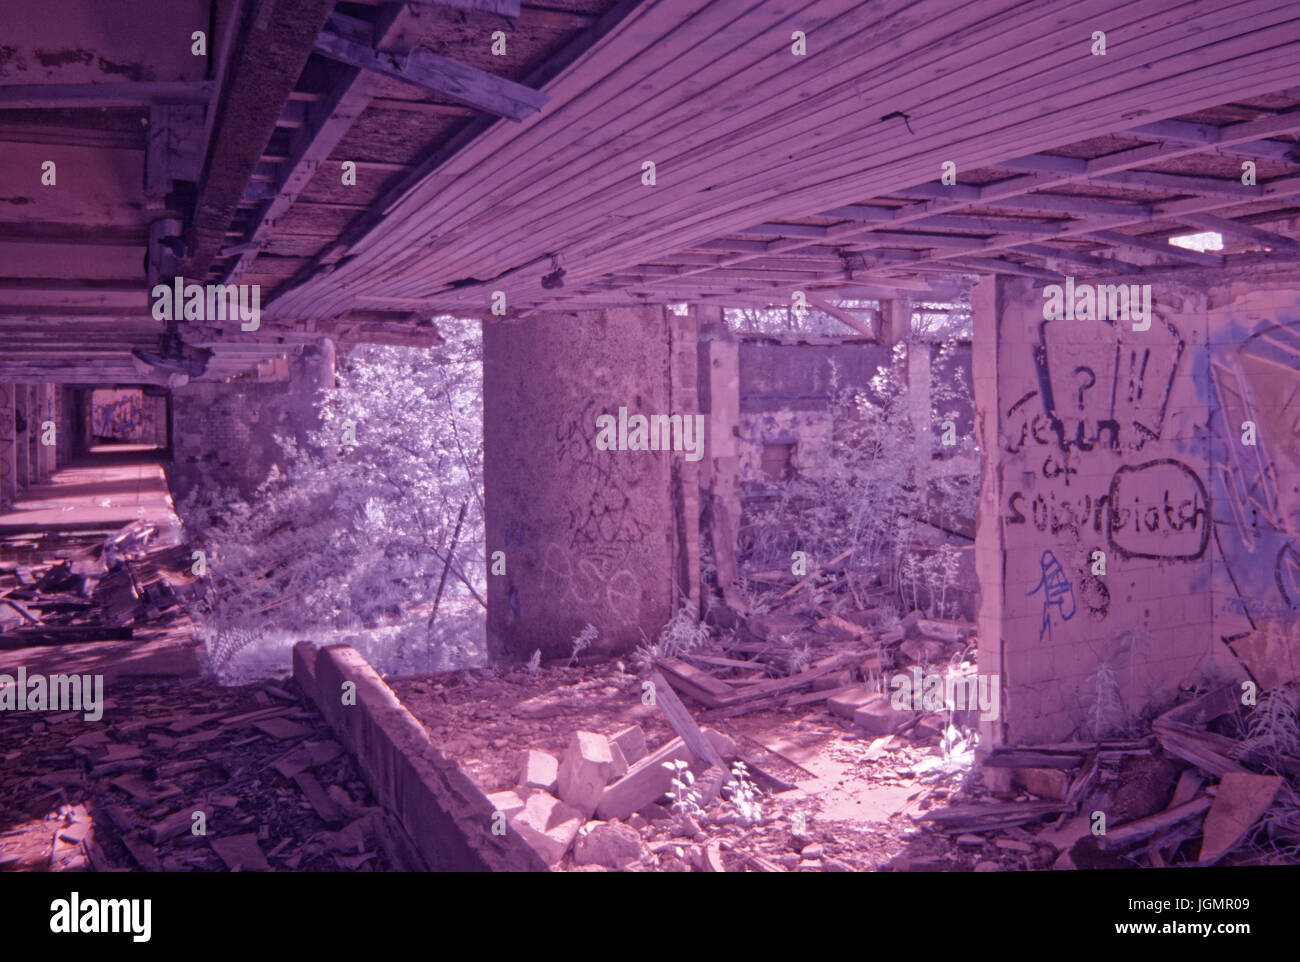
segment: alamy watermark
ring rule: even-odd
[[[1047,285],[1042,292],[1044,297],[1043,316],[1044,320],[1109,320],[1134,322],[1131,330],[1141,332],[1150,329],[1152,313],[1152,293],[1150,284],[1135,285],[1117,284],[1106,285],[1076,284],[1073,276],[1067,276],[1065,285]]]
[[[183,277],[177,276],[172,284],[158,284],[151,290],[153,318],[157,320],[173,321],[178,320],[221,321],[239,319],[243,331],[256,331],[260,326],[260,285],[186,284]]]
[[[19,667],[16,677],[0,673],[0,711],[50,711],[54,712],[83,711],[85,721],[97,721],[102,719],[104,679],[103,675],[67,675],[55,674],[48,677],[40,674],[28,675],[26,667]]]
[[[684,452],[687,461],[695,462],[702,459],[704,446],[704,415],[627,414],[627,407],[619,407],[617,419],[609,413],[596,416],[597,435],[594,444],[599,451],[660,451],[669,450]]]
[[[85,933],[106,934],[123,933],[132,935],[134,942],[141,943],[151,941],[151,899],[82,899],[75,890],[68,899],[56,899],[51,904],[50,931],[57,934],[80,934]]]
[[[896,711],[919,711],[936,712],[946,710],[964,711],[978,709],[982,722],[996,719],[1000,712],[1000,681],[998,675],[972,675],[923,673],[919,666],[914,666],[910,672],[896,673],[889,682],[892,688],[891,707]]]

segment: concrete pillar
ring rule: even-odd
[[[905,342],[909,339],[911,331],[911,318],[909,301],[890,299],[880,301],[881,312],[880,329],[880,339],[882,343],[891,345]]]
[[[40,418],[38,426],[39,476],[42,482],[47,481],[54,473],[57,467],[57,433],[62,428],[58,424],[54,384],[44,383],[38,386]],[[54,432],[48,432],[47,425],[53,423],[55,427]]]
[[[689,601],[700,613],[700,490],[701,466],[707,458],[700,461],[688,461],[680,456],[672,459],[672,499],[674,515],[674,576],[678,599]],[[679,315],[669,311],[667,315],[670,338],[670,390],[669,405],[671,413],[690,414],[700,413],[698,359],[698,319],[694,311]],[[703,438],[706,453],[708,433],[706,428]]]
[[[739,373],[739,343],[727,330],[720,307],[702,304],[697,308],[701,337],[701,355],[704,369],[701,373],[702,403],[708,415],[708,450],[702,482],[707,494],[708,536],[711,540],[718,586],[724,602],[731,603],[737,574],[736,558],[738,533],[741,516],[738,437],[740,418]]]
[[[673,611],[677,528],[673,499],[673,467],[683,467],[687,452],[598,449],[599,416],[675,414],[695,411],[695,404],[686,397],[672,398],[670,327],[663,307],[538,314],[522,322],[488,322],[484,329],[484,457],[488,578],[488,649],[493,662],[525,661],[536,648],[548,657],[568,656],[572,639],[590,622],[600,633],[591,653],[625,651],[656,636]]]
[[[1004,743],[1003,722],[1006,710],[1005,679],[1003,675],[1002,638],[1003,564],[1005,554],[1001,521],[1002,496],[998,406],[998,319],[1006,281],[1001,276],[984,276],[973,288],[971,294],[973,316],[972,375],[975,415],[975,428],[980,454],[980,487],[976,511],[975,564],[980,593],[980,600],[977,619],[979,644],[977,659],[980,673],[999,676],[999,691],[1002,703],[997,717],[981,722],[979,744],[982,753]],[[985,779],[995,779],[994,788],[1008,788],[1010,779],[999,769],[985,769]]]
[[[977,418],[984,467],[977,525],[977,567],[981,591],[981,672],[1000,672],[1004,735],[1009,744],[1115,734],[1150,707],[1171,704],[1180,685],[1190,683],[1215,642],[1211,606],[1213,520],[1210,513],[1209,400],[1206,318],[1203,302],[1165,280],[1152,281],[1154,306],[1149,329],[1137,331],[1130,319],[1045,318],[1046,293],[1026,280],[985,279],[974,290],[974,370]]]
[[[31,427],[30,421],[32,414],[28,384],[12,385],[15,397],[15,416],[17,426],[15,432],[15,475],[17,491],[21,494],[29,485],[30,455],[31,448],[29,442]]]
[[[321,339],[317,345],[316,386],[322,390],[332,390],[336,384],[336,353],[334,341],[327,337]]]
[[[931,346],[923,341],[913,341],[908,344],[907,373],[909,390],[910,418],[917,439],[930,439],[933,431],[933,421],[931,395]],[[928,477],[933,451],[933,445],[922,442],[916,445],[916,462],[917,478]]]
[[[15,430],[15,385],[8,383],[0,384],[0,505],[9,506],[14,503],[17,493],[17,476]]]
[[[27,394],[28,428],[27,436],[28,444],[28,467],[27,478],[29,485],[34,485],[40,482],[39,466],[40,462],[39,454],[40,448],[39,442],[41,427],[41,411],[38,385],[29,383],[26,387]]]

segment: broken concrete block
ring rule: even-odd
[[[1222,777],[1214,800],[1205,818],[1202,845],[1198,860],[1201,865],[1213,864],[1238,845],[1251,828],[1271,805],[1283,782],[1282,777],[1249,773],[1229,772]]]
[[[829,674],[816,679],[812,683],[811,688],[815,691],[835,689],[851,685],[853,681],[851,669],[845,670]]]
[[[947,720],[943,713],[931,712],[923,715],[914,727],[910,731],[910,736],[915,740],[925,740],[941,736],[947,725]]]
[[[954,645],[962,641],[974,627],[966,623],[918,619],[916,623],[917,632],[926,638],[933,639],[950,645]]]
[[[576,731],[571,736],[569,745],[560,763],[558,774],[559,797],[589,817],[595,810],[607,785],[613,779],[614,763],[608,740],[603,736],[592,732]]]
[[[880,694],[867,686],[860,686],[828,698],[826,704],[828,709],[832,714],[847,720],[852,720],[857,709]]]
[[[557,789],[558,777],[558,761],[551,753],[530,749],[524,752],[521,760],[519,784],[522,788],[535,788],[555,794]]]
[[[648,750],[644,732],[639,725],[632,725],[617,732],[609,738],[610,742],[619,746],[628,764],[633,765],[648,754]]]
[[[890,696],[876,693],[872,698],[859,706],[853,716],[854,725],[870,735],[885,735],[893,731],[908,720],[914,714],[909,711],[900,711],[892,708]]]
[[[519,793],[513,790],[509,790],[486,795],[489,801],[497,811],[504,813],[508,819],[524,808],[525,802]]]
[[[671,789],[672,776],[663,764],[676,760],[686,761],[699,771],[703,771],[704,761],[698,763],[682,739],[678,736],[630,767],[626,775],[605,788],[596,810],[597,816],[602,819],[623,819],[638,810],[655,801]],[[726,761],[737,756],[735,743],[725,735],[710,728],[704,728],[703,733]]]
[[[545,792],[537,791],[528,797],[522,809],[508,820],[511,827],[550,865],[555,865],[561,860],[573,842],[586,819],[581,812]]]
[[[629,766],[627,761],[619,745],[611,741],[609,747],[612,760],[612,766],[610,776],[610,781],[616,780],[625,774]]]
[[[899,646],[899,650],[913,662],[920,665],[933,665],[946,660],[947,649],[939,642],[929,639],[907,639]]]
[[[620,867],[628,862],[640,859],[643,854],[642,840],[636,829],[616,821],[606,822],[594,821],[586,824],[579,832],[574,847],[574,862],[579,865],[598,864],[610,868]]]
[[[1014,770],[1014,784],[1043,800],[1064,800],[1071,782],[1070,772],[1059,769],[1033,768],[1019,768]]]

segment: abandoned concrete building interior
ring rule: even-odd
[[[0,869],[27,872],[991,872],[1074,879],[1107,869],[1300,865],[1300,5],[1267,0],[6,0],[0,22]]]

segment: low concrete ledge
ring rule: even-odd
[[[383,807],[391,813],[411,839],[426,867],[432,871],[550,871],[540,856],[511,828],[503,835],[492,834],[495,806],[453,759],[447,757],[431,743],[424,728],[360,654],[348,645],[320,648],[304,641],[293,648],[294,679],[307,692],[358,764],[360,772]],[[344,682],[356,684],[355,704],[343,704]]]

